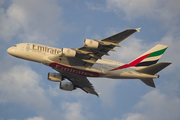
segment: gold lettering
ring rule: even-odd
[[[82,71],[81,73],[83,76],[84,72],[84,71]]]
[[[73,69],[71,67],[70,71],[71,73]]]
[[[52,55],[52,48],[49,48],[49,51]]]
[[[56,65],[55,68],[58,68],[58,65]]]
[[[52,49],[51,52],[52,55],[54,53],[54,49]]]
[[[62,72],[63,71],[63,67],[61,67]]]
[[[33,50],[38,50],[34,47],[36,47],[33,43]]]
[[[61,50],[51,48],[44,46],[42,46],[34,44],[33,43],[32,48],[33,50],[37,50],[43,52],[54,54],[60,54],[61,52]]]
[[[38,50],[42,52],[44,52],[44,47],[42,46],[38,46]]]
[[[93,76],[92,72],[91,74],[90,72],[90,76]]]
[[[46,52],[49,53],[49,49],[50,48],[46,47]]]
[[[47,47],[44,47],[44,52],[47,52]]]
[[[68,71],[66,67],[64,67],[64,71]]]
[[[78,74],[81,74],[81,71],[78,71]]]
[[[60,51],[58,49],[57,54],[60,54]]]

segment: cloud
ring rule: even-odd
[[[50,98],[54,95],[48,94],[49,90],[50,89],[46,89],[41,86],[43,82],[41,76],[30,68],[29,66],[25,65],[16,65],[14,66],[6,66],[6,67],[11,69],[5,70],[6,71],[1,70],[0,75],[1,82],[0,87],[0,105],[5,105],[5,106],[9,104],[20,106],[20,110],[21,112],[21,107],[23,107],[23,111],[27,111],[25,110],[31,111],[28,115],[32,115],[32,110],[36,115],[42,117],[32,117],[27,119],[30,120],[42,120],[57,119],[63,116],[60,111],[56,104],[55,107],[50,100]],[[17,109],[12,108],[12,112],[13,111]],[[8,117],[6,116],[2,116],[2,118]],[[1,68],[4,66],[0,64]],[[24,117],[20,115],[19,117]]]
[[[33,42],[46,43],[52,45],[59,39],[61,31],[66,28],[63,26],[62,15],[62,8],[57,4],[57,0],[51,0],[53,1],[45,0],[38,0],[40,1],[32,0],[31,1],[25,0],[12,0],[11,4],[6,8],[0,7],[0,28],[1,26],[0,34],[1,38],[4,42],[11,41],[13,40],[11,39],[17,39],[21,42]]]
[[[163,37],[161,41],[159,41],[163,44],[165,44],[169,46],[168,50],[167,51],[167,55],[166,59],[173,62],[172,66],[173,66],[178,69],[180,65],[179,63],[180,53],[177,51],[180,51],[179,45],[180,47],[180,43],[179,36],[180,38],[180,34],[179,32],[178,36],[176,32],[169,31],[170,33]]]
[[[107,5],[109,9],[113,9],[116,13],[119,9],[125,12],[127,17],[127,19],[137,18],[141,16],[147,15],[147,16],[153,13],[155,9],[156,10],[158,10],[153,8],[157,8],[157,2],[159,1],[153,0],[145,0],[147,1],[139,0],[136,1],[130,0],[125,1],[121,0],[107,0]]]
[[[126,14],[126,19],[131,20],[133,20],[140,17],[144,16],[151,19],[152,18],[156,20],[166,20],[166,22],[169,22],[169,20],[173,20],[174,18],[179,17],[179,9],[178,5],[180,4],[180,1],[176,0],[171,1],[165,0],[145,0],[147,1],[141,0],[135,0],[137,1],[131,0],[125,0],[127,1],[119,0],[107,0],[107,8],[112,10],[116,12],[116,13],[120,13],[117,11],[121,10],[125,12]]]
[[[129,113],[125,115],[124,116],[121,120],[148,120],[146,117],[141,114],[137,113]]]
[[[20,105],[24,105],[31,109],[39,109],[37,110],[48,108],[51,104],[51,103],[46,96],[45,93],[44,88],[43,90],[40,86],[39,88],[39,82],[41,78],[37,73],[33,71],[30,67],[22,65],[16,65],[9,70],[7,71],[1,71],[0,76],[1,81],[0,88],[0,93],[1,91],[0,98],[0,104],[5,104],[13,102],[13,103],[17,103]],[[40,101],[42,102],[37,102]]]
[[[76,102],[68,103],[70,102],[63,102],[65,103],[61,104],[63,112],[64,111],[65,111],[64,115],[64,119],[67,120],[77,119],[80,120],[86,120],[84,116],[83,117],[82,113],[85,107],[81,105],[83,104]]]
[[[44,118],[40,117],[35,117],[31,118],[26,119],[28,120],[44,120]]]
[[[104,4],[103,6],[101,2],[101,4],[94,4],[89,2],[85,2],[88,8],[92,10],[97,10],[105,12],[109,11],[108,10],[108,8],[107,10]]]
[[[167,120],[171,119],[176,120],[180,119],[179,110],[180,112],[180,98],[176,96],[170,95],[163,93],[156,89],[156,90],[151,91],[142,97],[142,99],[134,108],[136,112],[132,113],[129,113],[125,114],[122,120],[153,120],[151,119],[158,120]]]
[[[102,106],[107,107],[114,107],[115,103],[115,96],[114,92],[116,91],[114,91],[116,87],[117,86],[121,83],[119,82],[121,81],[115,80],[104,78],[92,78],[94,79],[90,79],[90,81],[94,86],[94,87],[98,94],[99,92],[100,94],[98,100],[99,98],[102,102]]]

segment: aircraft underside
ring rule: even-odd
[[[86,77],[103,77],[115,79],[139,79],[147,85],[152,87],[156,87],[154,83],[153,78],[158,78],[157,73],[172,63],[167,62],[163,62],[157,63],[160,58],[167,48],[169,46],[159,44],[155,46],[131,62],[126,64],[110,60],[104,59],[101,57],[105,55],[109,56],[109,51],[115,51],[114,48],[116,47],[120,47],[119,43],[137,31],[139,32],[140,28],[136,29],[128,29],[109,37],[100,40],[84,39],[84,46],[75,49],[69,48],[63,48],[61,49],[43,45],[32,43],[23,43],[17,44],[9,48],[8,48],[7,52],[11,55],[15,57],[35,62],[41,63],[48,66],[57,71],[57,73],[48,73],[48,80],[61,83],[60,84],[59,88],[63,90],[71,91],[79,88],[88,93],[95,94],[93,95],[100,96],[95,90],[93,86]],[[70,82],[64,82],[63,79],[68,79]]]

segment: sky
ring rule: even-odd
[[[180,46],[180,1],[178,0],[98,0],[46,0],[0,0],[0,90],[0,120],[70,120],[74,119],[81,120],[152,120],[180,120],[180,73]],[[36,43],[61,48],[77,48],[83,46],[84,39],[95,39],[99,40],[127,29],[132,28],[141,28],[140,32],[137,32],[119,44],[121,47],[115,48],[116,52],[109,52],[110,56],[104,56],[104,58],[114,60],[121,62],[127,63],[139,56],[157,44],[163,44],[169,46],[159,61],[172,62],[172,64],[159,73],[160,78],[154,80],[157,88],[152,88],[147,86],[139,80],[130,80],[98,78],[88,78],[93,85],[98,93],[101,93],[99,97],[86,93],[79,89],[75,90],[71,92],[65,91],[59,89],[59,83],[48,81],[47,76],[48,72],[54,72],[54,70],[42,64],[27,61],[10,56],[7,52],[7,49],[15,44],[24,42],[29,43]]]

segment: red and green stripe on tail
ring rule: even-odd
[[[159,44],[149,50],[139,57],[134,60],[128,64],[123,65],[117,68],[110,70],[111,71],[112,71],[125,68],[136,66],[136,67],[141,66],[147,66],[157,63],[160,58],[167,48],[168,46],[163,45]]]

